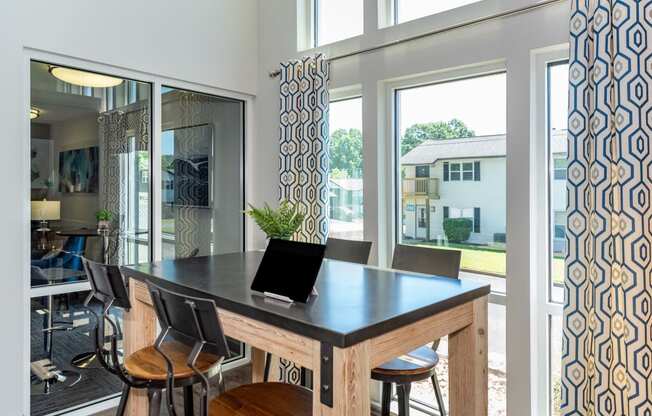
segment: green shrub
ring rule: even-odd
[[[448,218],[444,220],[443,225],[444,231],[449,242],[458,243],[464,242],[468,240],[470,236],[473,226],[473,220],[468,218]]]
[[[506,233],[494,233],[494,242],[499,243],[506,243]]]

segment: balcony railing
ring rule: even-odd
[[[439,178],[407,178],[402,180],[402,192],[404,196],[427,196],[432,199],[439,199]]]

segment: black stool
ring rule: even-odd
[[[101,319],[90,307],[89,309],[97,319],[97,325],[94,332],[96,358],[105,369],[118,377],[124,384],[120,402],[116,415],[120,416],[124,414],[131,388],[147,389],[150,405],[150,415],[156,416],[160,413],[161,394],[165,388],[171,395],[173,387],[182,387],[184,392],[184,409],[186,415],[192,415],[193,403],[192,385],[202,382],[202,377],[211,377],[217,375],[222,379],[221,364],[223,358],[207,353],[199,354],[197,368],[199,375],[185,364],[185,358],[192,349],[182,342],[174,340],[141,349],[124,358],[124,365],[120,364],[117,345],[118,335],[118,327],[109,313],[111,306],[127,310],[131,307],[124,279],[118,266],[97,263],[84,258],[83,262],[91,285],[91,293],[86,300],[86,306],[93,297],[100,302],[103,310]],[[109,337],[110,346],[108,356],[103,348],[105,337],[104,325],[107,321],[113,331]],[[170,371],[174,377],[171,384],[168,379]],[[166,351],[164,356],[160,351]]]

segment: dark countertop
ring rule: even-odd
[[[199,297],[213,298],[218,307],[341,347],[347,347],[440,312],[489,294],[490,286],[467,280],[414,274],[390,270],[386,270],[333,260],[324,260],[316,285],[319,295],[311,298],[307,304],[295,303],[289,306],[277,301],[269,300],[249,289],[263,252],[248,252],[156,262],[123,267],[124,275],[141,280],[149,279],[154,283],[176,291]]]

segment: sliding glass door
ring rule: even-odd
[[[162,132],[160,148],[161,161],[161,247],[163,259],[183,258],[243,251],[243,137],[244,103],[241,101],[167,87],[163,87],[161,100],[162,110]],[[243,356],[242,343],[230,340],[233,360]]]

